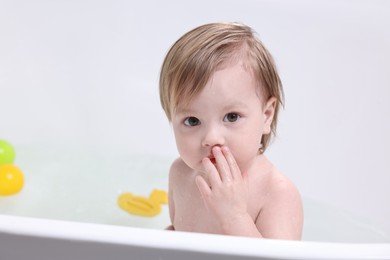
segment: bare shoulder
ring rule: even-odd
[[[175,177],[180,173],[184,171],[188,171],[189,168],[180,157],[173,161],[173,162],[170,168],[170,176]]]
[[[187,177],[188,175],[188,173],[191,169],[185,164],[183,160],[179,157],[173,162],[170,168],[169,179],[170,184],[173,185],[179,184],[183,182],[186,175]]]
[[[172,170],[174,171],[179,170],[183,168],[188,168],[188,167],[180,157],[179,157],[175,160],[174,160],[171,166],[171,172]]]
[[[301,197],[299,191],[293,182],[276,169],[274,169],[270,175],[267,200],[259,217],[257,225],[261,229],[265,236],[271,238],[294,239],[300,239],[301,237],[303,222],[303,209]]]
[[[289,212],[297,218],[303,218],[302,199],[299,191],[295,184],[291,180],[276,169],[275,169],[271,177],[269,190],[270,192],[270,199],[267,206],[274,210],[278,210],[282,211]]]
[[[261,176],[261,178],[256,179],[257,183],[261,183],[260,187],[263,189],[263,193],[266,193],[267,200],[264,204],[274,204],[275,201],[286,201],[286,199],[296,199],[300,200],[300,194],[297,188],[293,182],[287,177],[283,174],[264,156],[262,156],[259,161],[258,168],[263,169],[262,174],[256,176]]]
[[[300,200],[301,198],[300,194],[297,188],[293,182],[291,180],[281,173],[276,169],[274,169],[272,174],[270,178],[270,192],[273,198],[275,199],[282,200],[282,201],[295,199]]]

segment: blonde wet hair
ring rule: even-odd
[[[168,52],[163,62],[160,75],[160,100],[163,108],[170,122],[178,106],[185,106],[197,95],[201,92],[214,72],[229,64],[238,60],[242,60],[245,67],[251,71],[257,84],[260,95],[264,104],[272,97],[276,98],[274,117],[271,126],[271,133],[262,137],[260,151],[263,153],[269,144],[271,139],[276,133],[278,114],[281,106],[283,106],[284,98],[282,84],[273,59],[271,55],[262,43],[257,37],[253,29],[243,24],[235,23],[210,23],[195,28],[185,34],[175,42]]]

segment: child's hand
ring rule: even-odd
[[[221,224],[222,225],[228,225],[248,215],[247,211],[248,195],[247,177],[246,173],[242,174],[233,156],[227,147],[213,147],[212,152],[215,158],[216,164],[215,166],[209,158],[204,158],[202,161],[208,180],[208,184],[202,176],[197,176],[196,181],[199,190],[202,196],[207,209],[213,214],[214,214]]]

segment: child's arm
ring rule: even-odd
[[[170,219],[172,224],[165,228],[167,230],[175,230],[174,225],[175,206],[174,202],[173,189],[172,190],[173,182],[173,172],[172,174],[174,164],[173,163],[170,170],[169,179],[168,196],[168,200]]]
[[[173,226],[174,225],[170,225],[166,227],[165,230],[169,230],[174,231],[175,230]]]

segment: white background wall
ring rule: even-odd
[[[0,0],[0,139],[7,139],[15,145],[39,145],[47,143],[61,145],[94,145],[114,153],[118,151],[161,154],[174,158],[177,154],[172,132],[159,103],[158,90],[158,74],[164,55],[176,39],[192,28],[204,23],[218,21],[236,21],[246,23],[255,29],[276,59],[285,88],[286,106],[280,118],[279,134],[268,154],[275,164],[296,183],[303,195],[370,216],[383,223],[390,219],[390,162],[389,158],[390,136],[390,103],[390,1],[263,1],[257,0],[235,1],[229,0],[207,1],[149,0],[136,2],[122,0],[88,1]]]

